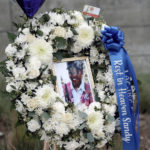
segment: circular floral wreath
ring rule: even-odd
[[[111,139],[114,134],[116,121],[115,122],[116,105],[117,107],[116,101],[115,92],[111,68],[108,52],[106,52],[100,39],[100,31],[104,22],[102,19],[96,20],[98,19],[83,16],[81,12],[77,11],[65,11],[61,9],[53,9],[52,11],[41,14],[32,19],[26,21],[22,24],[15,24],[18,28],[18,34],[13,43],[8,45],[5,51],[7,55],[7,59],[6,63],[7,71],[6,79],[7,83],[6,90],[9,92],[16,109],[19,115],[18,121],[26,124],[28,134],[39,136],[41,140],[49,141],[51,145],[55,143],[62,149],[70,150],[81,149],[98,149],[104,146]],[[56,79],[52,70],[53,61],[59,61],[64,58],[77,57],[85,56],[86,55],[89,59],[95,86],[94,91],[95,101],[88,106],[81,104],[75,106],[71,103],[67,103],[62,100],[60,95],[55,91]]]

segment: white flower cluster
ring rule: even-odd
[[[75,11],[62,12],[53,11],[47,12],[27,21],[22,27],[18,29],[19,34],[13,43],[8,45],[5,51],[8,58],[6,62],[6,67],[10,75],[6,79],[7,82],[6,91],[16,96],[12,102],[16,104],[16,109],[21,115],[23,120],[27,125],[28,131],[34,134],[41,136],[41,140],[45,140],[51,143],[57,142],[57,144],[67,150],[83,149],[91,149],[91,145],[93,145],[97,148],[101,148],[110,140],[114,133],[115,125],[116,99],[114,95],[115,92],[110,64],[109,63],[109,59],[106,59],[106,54],[101,51],[100,47],[94,44],[94,42],[100,43],[99,36],[100,25],[99,27],[95,19],[89,21],[88,19],[83,16],[81,12]],[[70,53],[72,57],[77,56],[85,56],[84,51],[89,57],[91,65],[96,65],[98,72],[96,75],[96,83],[95,90],[98,94],[99,100],[95,101],[88,107],[83,104],[81,104],[75,107],[62,101],[60,95],[55,90],[54,74],[52,70],[54,55],[57,60],[57,52]],[[101,73],[100,65],[105,65],[105,72]]]

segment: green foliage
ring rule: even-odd
[[[62,8],[56,8],[52,9],[52,13],[53,12],[60,14],[64,13],[66,11]]]
[[[89,133],[87,133],[87,138],[89,142],[90,143],[94,142],[94,138],[91,132]]]
[[[3,60],[5,61],[0,62],[0,72],[6,77],[10,76],[9,75],[9,72],[6,67],[6,61],[8,60]]]
[[[48,14],[44,14],[40,19],[39,22],[42,24],[44,24],[50,20],[50,16]]]
[[[9,41],[12,43],[14,42],[17,36],[18,35],[16,35],[13,33],[8,32],[7,34],[8,36]]]
[[[82,119],[86,119],[87,118],[87,114],[81,111],[78,111],[79,115]]]
[[[43,36],[43,32],[42,31],[38,29],[36,32],[38,34],[36,35]]]
[[[50,117],[50,116],[47,112],[43,112],[41,116],[43,122],[47,121]]]
[[[66,39],[65,39],[61,37],[56,37],[55,40],[56,48],[59,49],[63,49],[67,48],[67,43]]]

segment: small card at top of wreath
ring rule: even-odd
[[[97,18],[99,17],[100,11],[101,9],[93,6],[87,5],[85,5],[83,9],[83,14],[89,16],[91,16]]]

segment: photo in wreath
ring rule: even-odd
[[[92,76],[88,58],[86,57],[77,57],[73,58],[64,59],[60,62],[58,63],[54,63],[54,71],[56,75],[57,79],[57,90],[60,94],[62,97],[64,101],[73,103],[76,105],[77,105],[81,103],[85,103],[86,106],[89,106],[94,100],[94,96],[93,92],[94,84]]]

